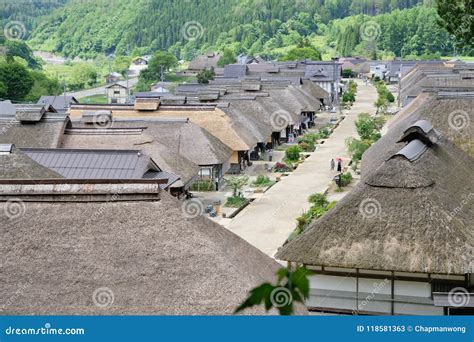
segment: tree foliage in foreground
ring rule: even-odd
[[[454,35],[460,46],[465,46],[470,48],[474,48],[474,0],[438,0],[437,5],[437,11],[441,19],[439,22],[450,33]]]
[[[281,315],[290,315],[294,313],[294,304],[297,303],[305,304],[305,300],[309,297],[309,292],[310,286],[308,276],[313,273],[303,266],[301,266],[292,271],[286,268],[281,268],[276,272],[277,278],[276,284],[272,284],[267,282],[250,290],[249,297],[235,310],[235,314],[249,308],[263,304],[266,312],[274,308],[278,310]]]

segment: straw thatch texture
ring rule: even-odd
[[[163,105],[156,111],[151,111],[145,113],[133,110],[133,106],[112,106],[108,105],[94,106],[78,106],[72,106],[70,113],[71,119],[79,119],[84,111],[103,109],[112,111],[113,118],[132,119],[138,119],[146,121],[156,119],[169,119],[176,118],[187,119],[206,130],[235,151],[246,151],[252,148],[256,145],[256,140],[252,140],[245,136],[241,136],[241,131],[223,111],[218,108],[199,106],[188,107],[184,106],[167,106]]]
[[[438,99],[436,94],[423,93],[400,111],[390,125],[387,134],[364,153],[361,165],[363,176],[375,168],[393,153],[394,149],[403,145],[393,146],[398,140],[405,129],[417,121],[423,119],[431,122],[436,129],[445,137],[449,139],[472,157],[474,156],[474,144],[473,140],[474,132],[474,110],[474,98],[460,99]],[[453,128],[457,127],[464,127],[458,130]]]
[[[32,179],[55,178],[63,178],[60,175],[36,162],[13,146],[10,154],[0,155],[0,179]]]
[[[396,156],[383,163],[364,179],[329,212],[315,222],[301,235],[281,248],[277,254],[278,259],[313,265],[394,271],[461,274],[472,272],[471,249],[474,244],[474,161],[448,140],[441,140],[439,144],[431,147],[418,159],[412,162],[401,156]]]
[[[108,202],[25,202],[24,216],[14,219],[9,219],[2,215],[0,221],[3,232],[0,250],[2,257],[2,268],[0,286],[0,300],[4,304],[2,314],[21,315],[148,315],[223,315],[230,314],[246,297],[249,290],[265,281],[275,281],[275,272],[279,265],[273,260],[228,230],[202,216],[194,219],[186,219],[181,208],[182,204],[162,191],[160,200],[128,200],[117,193],[115,199]],[[113,303],[101,308],[94,304],[93,298],[100,299],[94,292],[103,287],[110,289],[114,298]],[[251,313],[265,313],[260,309]]]

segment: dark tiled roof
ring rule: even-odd
[[[230,65],[225,65],[224,70],[224,77],[235,78],[244,77],[246,74],[248,69],[247,65],[237,64],[228,64]]]
[[[155,171],[159,170],[150,158],[137,150],[81,150],[59,149],[22,149],[23,152],[38,163],[58,173],[66,178],[75,179],[140,179],[151,169]]]
[[[42,97],[38,100],[37,104],[43,104],[50,105],[56,109],[59,110],[67,108],[73,103],[79,103],[79,101],[73,96],[40,96]]]

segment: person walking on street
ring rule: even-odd
[[[219,177],[215,177],[215,191],[218,191],[219,185]]]
[[[269,151],[269,161],[272,162],[273,152],[273,151],[271,148]]]
[[[330,166],[330,170],[333,171],[334,171],[335,167],[335,160],[333,159],[331,159]]]
[[[337,167],[337,172],[341,172],[342,170],[342,160],[338,160]]]

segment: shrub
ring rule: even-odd
[[[278,172],[282,173],[284,172],[288,172],[292,171],[292,168],[291,168],[287,165],[283,163],[277,162],[274,167],[274,172]]]
[[[288,160],[293,162],[296,161],[300,160],[300,152],[302,152],[301,148],[298,146],[292,146],[288,148],[285,153],[285,158]]]
[[[352,174],[350,172],[346,172],[341,174],[341,187],[345,187],[345,186],[349,185],[352,180]]]
[[[259,186],[268,186],[273,184],[273,180],[272,182],[269,177],[263,175],[259,175],[258,174],[257,179],[250,185],[258,187]]]
[[[315,144],[311,142],[299,142],[298,146],[303,150],[301,151],[308,152],[313,152],[315,149]]]
[[[212,181],[208,180],[198,180],[192,184],[191,189],[193,191],[213,191],[213,185]]]
[[[245,204],[247,203],[247,199],[243,197],[239,196],[231,196],[233,197],[228,197],[226,202],[224,206],[226,207],[239,208]]]
[[[308,201],[313,204],[319,206],[325,206],[329,203],[328,202],[326,195],[321,193],[316,193],[309,196]]]
[[[319,134],[319,135],[321,139],[325,139],[329,137],[331,133],[330,132],[329,128],[325,127],[324,127],[320,129]]]

